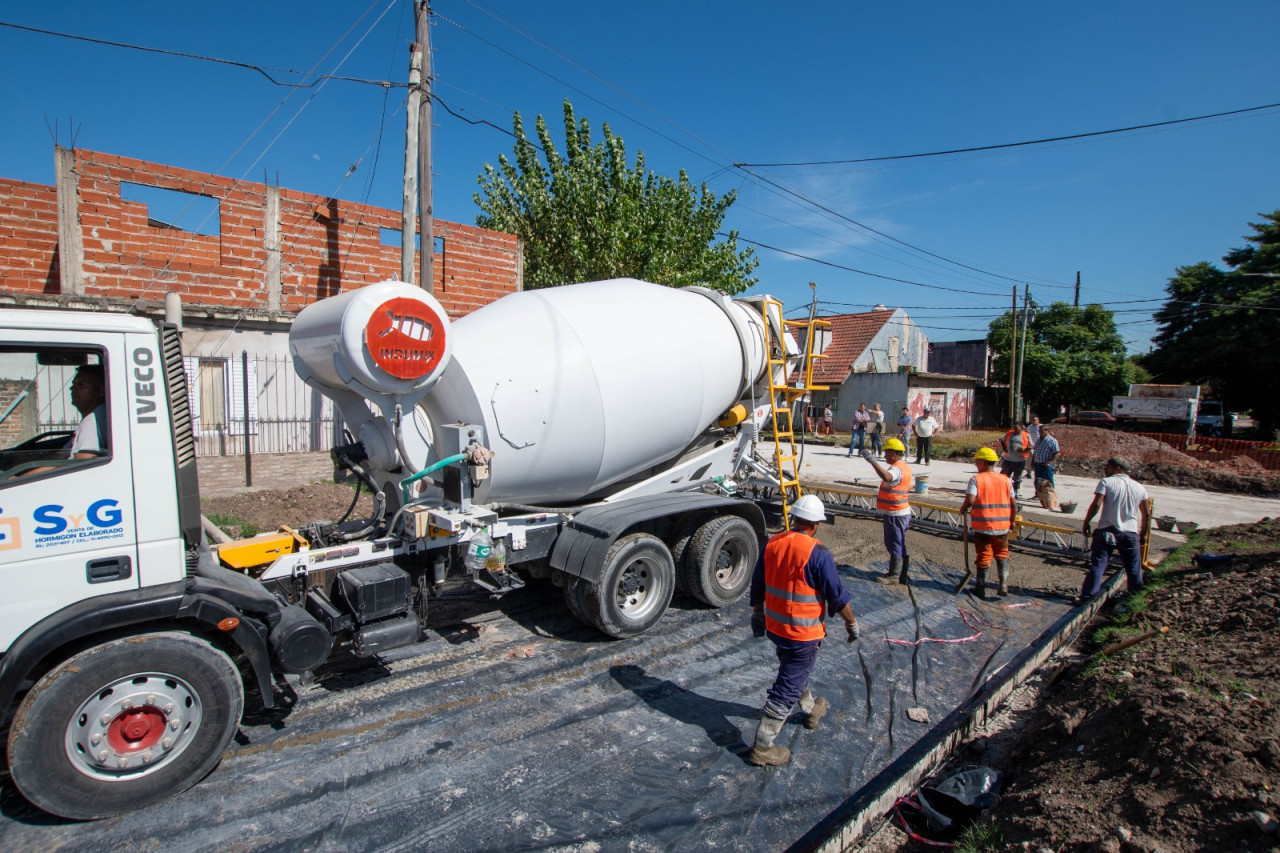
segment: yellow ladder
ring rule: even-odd
[[[828,386],[814,386],[812,380],[814,359],[825,358],[824,354],[814,355],[814,328],[830,326],[827,320],[788,320],[782,319],[782,302],[767,298],[762,300],[761,309],[763,314],[772,423],[775,448],[774,461],[778,472],[784,527],[790,529],[790,505],[804,493],[800,485],[792,412],[794,402],[813,391],[828,390]],[[799,367],[799,379],[795,385],[790,384],[790,372],[788,368],[785,337],[785,331],[799,331],[804,341],[804,362]],[[771,306],[777,310],[772,316],[782,320],[782,336],[776,335],[771,320]]]

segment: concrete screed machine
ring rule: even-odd
[[[674,289],[622,278],[509,295],[451,324],[433,296],[401,282],[383,282],[320,301],[299,312],[289,335],[295,367],[304,380],[334,400],[350,433],[332,456],[375,495],[370,518],[308,524],[210,548],[203,544],[191,414],[178,330],[135,317],[64,311],[4,311],[0,321],[0,567],[7,592],[0,629],[0,707],[11,713],[7,744],[11,779],[28,800],[52,814],[78,819],[102,818],[147,805],[190,787],[213,769],[237,728],[250,684],[265,707],[275,704],[274,677],[306,677],[333,654],[368,656],[423,640],[429,601],[450,575],[463,575],[497,594],[517,588],[528,578],[551,579],[576,617],[617,639],[642,633],[660,621],[677,587],[712,606],[725,606],[744,595],[766,532],[762,504],[786,507],[799,495],[789,407],[809,386],[810,364],[788,327],[801,328],[808,353],[814,324],[783,321],[781,304],[768,298],[741,301],[701,288]],[[79,420],[64,398],[71,378],[86,365],[99,365],[106,379],[100,451],[69,454],[70,430],[39,432],[61,405],[64,423]]]

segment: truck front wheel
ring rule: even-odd
[[[80,820],[108,817],[153,804],[193,786],[213,769],[234,734],[242,713],[244,697],[240,674],[226,654],[199,637],[179,632],[161,632],[117,639],[82,651],[46,673],[25,696],[12,721],[8,746],[9,767],[14,784],[34,804],[53,815]]]

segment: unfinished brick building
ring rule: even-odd
[[[287,352],[287,330],[297,312],[311,302],[374,282],[400,277],[400,211],[86,150],[56,148],[56,186],[0,178],[0,308],[62,308],[165,316],[166,296],[180,298],[193,401],[201,416],[201,455],[240,454],[246,413],[257,453],[325,449],[337,428],[325,401],[314,398],[296,380]],[[437,219],[435,223],[434,294],[454,319],[522,287],[521,250],[516,236]],[[135,199],[138,188],[175,194],[208,211],[195,227],[176,227]],[[243,365],[248,367],[250,391],[245,402]]]

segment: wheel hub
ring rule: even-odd
[[[118,778],[123,775],[133,776],[153,770],[185,749],[198,729],[202,714],[198,697],[190,686],[171,675],[144,673],[115,680],[87,698],[67,726],[65,746],[72,765],[92,778]]]
[[[624,611],[640,605],[644,600],[647,593],[647,585],[648,571],[644,565],[634,565],[629,567],[620,579],[617,588],[618,604]]]

